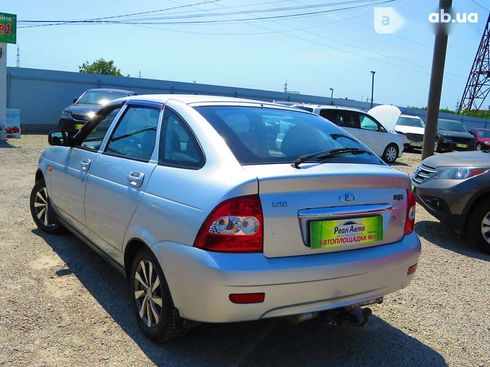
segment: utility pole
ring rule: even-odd
[[[284,84],[284,93],[286,93],[287,95],[288,91],[288,81],[286,80]]]
[[[434,45],[433,58],[427,109],[425,130],[424,134],[422,160],[434,154],[434,147],[437,130],[441,95],[448,39],[448,24],[439,23],[437,27]],[[439,0],[439,11],[450,12],[452,5],[452,0]]]
[[[371,71],[372,78],[371,93],[371,108],[373,108],[374,89],[374,80],[376,71]]]
[[[17,45],[17,49],[16,62],[16,67],[19,68],[20,66],[20,49],[19,45]]]

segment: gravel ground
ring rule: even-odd
[[[39,154],[47,145],[45,136],[26,135],[20,140],[11,139],[8,143],[0,143],[0,277],[3,287],[0,299],[0,365],[15,366],[104,365],[178,366],[197,365],[242,365],[323,366],[327,365],[366,366],[392,365],[403,366],[490,366],[490,257],[471,248],[465,239],[457,236],[418,206],[416,231],[422,239],[423,253],[415,279],[408,288],[386,297],[384,304],[373,307],[374,316],[367,328],[331,328],[317,321],[309,321],[296,326],[283,319],[277,319],[255,322],[198,326],[184,339],[161,345],[150,342],[141,335],[131,313],[125,280],[93,252],[71,235],[53,236],[38,232],[30,218],[28,201]],[[411,172],[421,157],[417,154],[406,154],[394,168]]]

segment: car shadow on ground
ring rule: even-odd
[[[464,234],[457,234],[448,226],[438,221],[432,221],[426,220],[424,221],[420,221],[415,224],[415,231],[419,236],[436,245],[446,249],[460,254],[466,256],[478,259],[490,261],[490,255],[484,253],[471,245]]]
[[[19,147],[11,145],[8,141],[4,140],[0,140],[0,148],[19,148]]]
[[[130,305],[126,282],[122,275],[107,264],[94,252],[75,237],[70,235],[57,236],[47,234],[38,230],[33,230],[34,234],[40,236],[61,258],[68,266],[64,269],[58,270],[57,275],[62,276],[73,274],[113,319],[134,341],[152,362],[159,366],[221,366],[238,366],[242,365],[267,366],[273,365],[290,366],[304,365],[313,366],[337,365],[342,366],[376,366],[383,365],[414,366],[419,365],[448,366],[440,354],[416,339],[395,328],[374,315],[366,328],[350,327],[333,328],[317,320],[308,321],[295,326],[283,318],[252,322],[217,324],[203,324],[193,327],[185,337],[166,344],[153,343],[144,337],[138,329]]]
[[[396,161],[392,163],[389,165],[395,167],[399,166],[408,167],[409,165],[403,162]]]

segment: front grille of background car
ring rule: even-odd
[[[461,143],[471,145],[473,143],[473,139],[469,138],[455,137],[451,137],[451,141],[452,140],[457,143]]]
[[[423,135],[420,134],[408,133],[407,132],[406,136],[408,140],[415,142],[422,142],[423,140]]]
[[[72,114],[72,118],[76,120],[82,121],[86,121],[86,116],[84,115],[80,115]]]
[[[438,171],[434,169],[425,165],[421,164],[417,168],[412,176],[412,180],[415,182],[419,184],[428,179],[434,176],[437,172]]]

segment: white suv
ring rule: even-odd
[[[376,153],[386,162],[390,164],[402,155],[404,144],[402,137],[395,133],[389,131],[378,121],[374,117],[363,111],[351,108],[328,105],[296,105],[295,107],[315,113],[325,118],[343,128]]]

